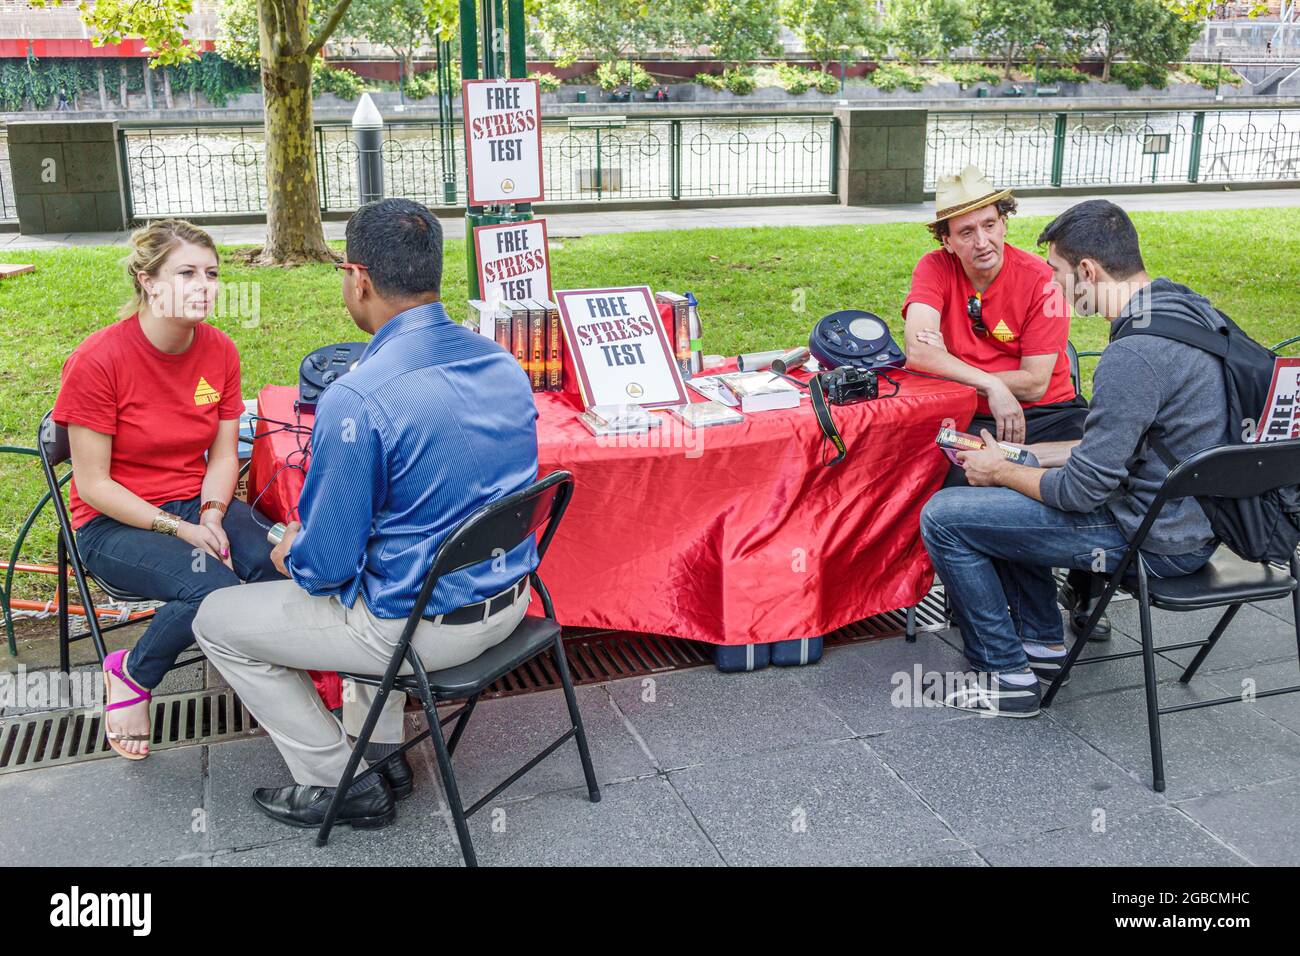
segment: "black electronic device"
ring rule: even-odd
[[[829,466],[837,464],[847,456],[847,446],[832,417],[829,405],[846,405],[865,400],[871,400],[879,397],[879,378],[883,377],[893,385],[893,390],[885,396],[891,397],[899,392],[899,384],[885,372],[851,366],[846,366],[819,373],[813,376],[809,384],[813,410],[825,439],[833,444],[837,451],[836,458],[825,463]]]
[[[367,343],[352,342],[325,346],[310,353],[301,361],[299,377],[299,396],[297,407],[298,412],[313,412],[323,393],[329,385],[354,367],[367,347]]]
[[[861,310],[850,309],[838,311],[825,316],[817,322],[810,333],[809,350],[825,370],[850,365],[865,369],[886,369],[903,367],[904,355],[893,339],[885,322],[877,315]]]

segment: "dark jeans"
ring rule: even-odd
[[[85,524],[76,533],[78,549],[86,567],[97,578],[115,588],[149,599],[168,602],[158,609],[129,656],[127,670],[136,682],[149,689],[157,686],[182,652],[194,642],[191,625],[202,599],[215,590],[248,582],[276,580],[282,577],[271,561],[266,529],[272,523],[259,514],[260,525],[247,504],[233,499],[222,523],[229,542],[233,571],[219,560],[176,537],[128,526],[101,514]],[[187,521],[198,523],[200,500],[196,498],[170,502],[160,507]]]
[[[1081,440],[1089,407],[1086,400],[1080,395],[1069,401],[1024,408],[1026,424],[1026,443]],[[1100,594],[1104,586],[1104,577],[1071,568],[1067,577],[1071,589],[1081,603]],[[982,428],[996,436],[996,421],[990,417],[975,416],[966,432],[979,437]],[[963,469],[957,465],[951,465],[942,487],[969,487]],[[949,594],[948,600],[950,607],[954,601]]]
[[[980,671],[1000,672],[1019,671],[1028,666],[1022,643],[1060,644],[1065,639],[1052,567],[1112,572],[1129,544],[1105,508],[1086,514],[1062,512],[1007,488],[963,488],[941,489],[924,507],[921,517],[921,536],[936,570],[955,600],[951,602],[971,666]],[[1149,574],[1159,577],[1181,576],[1200,570],[1215,550],[1212,544],[1193,554],[1174,556],[1139,553]]]

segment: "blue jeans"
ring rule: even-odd
[[[115,588],[149,599],[168,602],[158,609],[128,657],[127,669],[133,680],[149,690],[157,686],[180,655],[194,640],[191,625],[202,599],[215,590],[248,582],[282,579],[270,558],[271,547],[265,533],[271,522],[259,515],[255,521],[252,509],[242,501],[232,499],[222,525],[229,541],[233,571],[204,551],[197,554],[191,545],[178,538],[125,525],[104,515],[96,516],[76,531],[78,549],[85,566],[97,578]],[[163,504],[162,509],[190,522],[198,522],[200,501],[197,497]]]
[[[1000,672],[1023,671],[1028,665],[1022,643],[1061,644],[1064,639],[1063,621],[1056,600],[1057,587],[1052,572],[1053,567],[1112,572],[1129,544],[1105,508],[1086,514],[1063,512],[1007,488],[942,488],[923,508],[920,525],[923,542],[948,593],[970,663],[977,671]],[[1148,574],[1159,577],[1185,576],[1202,568],[1217,547],[1213,543],[1197,552],[1173,557],[1140,552]]]

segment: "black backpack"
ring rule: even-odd
[[[1154,315],[1141,328],[1130,322],[1116,331],[1115,339],[1134,334],[1146,334],[1171,339],[1216,355],[1224,364],[1229,420],[1235,443],[1244,443],[1245,424],[1266,411],[1276,354],[1247,336],[1229,317],[1219,312],[1227,327],[1217,332],[1190,322]],[[1292,484],[1257,497],[1238,499],[1198,498],[1216,536],[1241,558],[1249,561],[1287,563],[1300,542],[1300,484]],[[1147,442],[1170,470],[1179,462],[1156,433],[1148,433]]]

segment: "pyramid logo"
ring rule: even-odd
[[[209,385],[203,377],[200,378],[194,394],[194,401],[196,406],[203,406],[219,402],[221,397],[219,393]]]
[[[1000,320],[992,330],[992,335],[1002,342],[1008,342],[1014,339],[1015,335],[1006,324],[1004,320]]]

